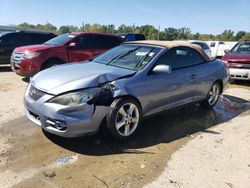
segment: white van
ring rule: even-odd
[[[231,50],[233,46],[237,44],[238,43],[234,41],[232,42],[216,41],[207,41],[207,43],[209,46],[211,50],[211,57],[220,58],[225,55],[225,50]]]

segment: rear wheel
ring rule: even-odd
[[[112,137],[118,140],[125,140],[130,138],[135,134],[138,129],[140,125],[142,116],[141,113],[141,108],[139,104],[136,100],[128,98],[121,98],[116,100],[112,103],[111,107],[115,107],[111,111],[107,116],[107,126],[108,130]]]
[[[219,83],[217,82],[215,82],[211,87],[207,95],[207,97],[204,101],[200,103],[203,107],[210,108],[214,107],[216,104],[219,98],[220,92],[221,94],[221,89],[222,89]]]

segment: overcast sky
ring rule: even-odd
[[[130,25],[134,24],[139,25],[151,24],[158,28],[160,24],[162,29],[168,27],[187,27],[191,28],[192,32],[208,33],[217,34],[226,29],[231,29],[235,31],[244,30],[250,32],[250,0],[207,0],[203,1],[193,0],[122,0],[0,0],[0,25],[19,24],[23,22],[26,22],[34,24],[50,22],[52,24],[57,26],[66,25],[75,25],[80,26],[82,22],[87,23],[114,24],[116,27],[122,24]]]

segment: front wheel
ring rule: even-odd
[[[207,108],[211,108],[215,106],[219,98],[220,92],[221,94],[221,89],[222,89],[219,83],[217,82],[215,82],[211,87],[207,95],[207,97],[204,101],[200,103],[201,105],[202,106]]]
[[[142,116],[141,109],[140,105],[136,100],[128,98],[119,98],[121,99],[117,99],[112,103],[111,107],[114,107],[111,111],[107,116],[107,126],[108,130],[112,137],[118,140],[125,140],[130,138],[135,134],[139,127],[141,122]]]

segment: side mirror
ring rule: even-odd
[[[157,67],[156,65],[152,71],[154,73],[169,73],[167,74],[171,73],[171,67],[168,65],[157,65]]]
[[[225,53],[227,53],[231,51],[229,49],[225,49],[224,52]]]
[[[73,42],[69,44],[68,47],[73,48],[77,47],[77,44],[74,42]]]

